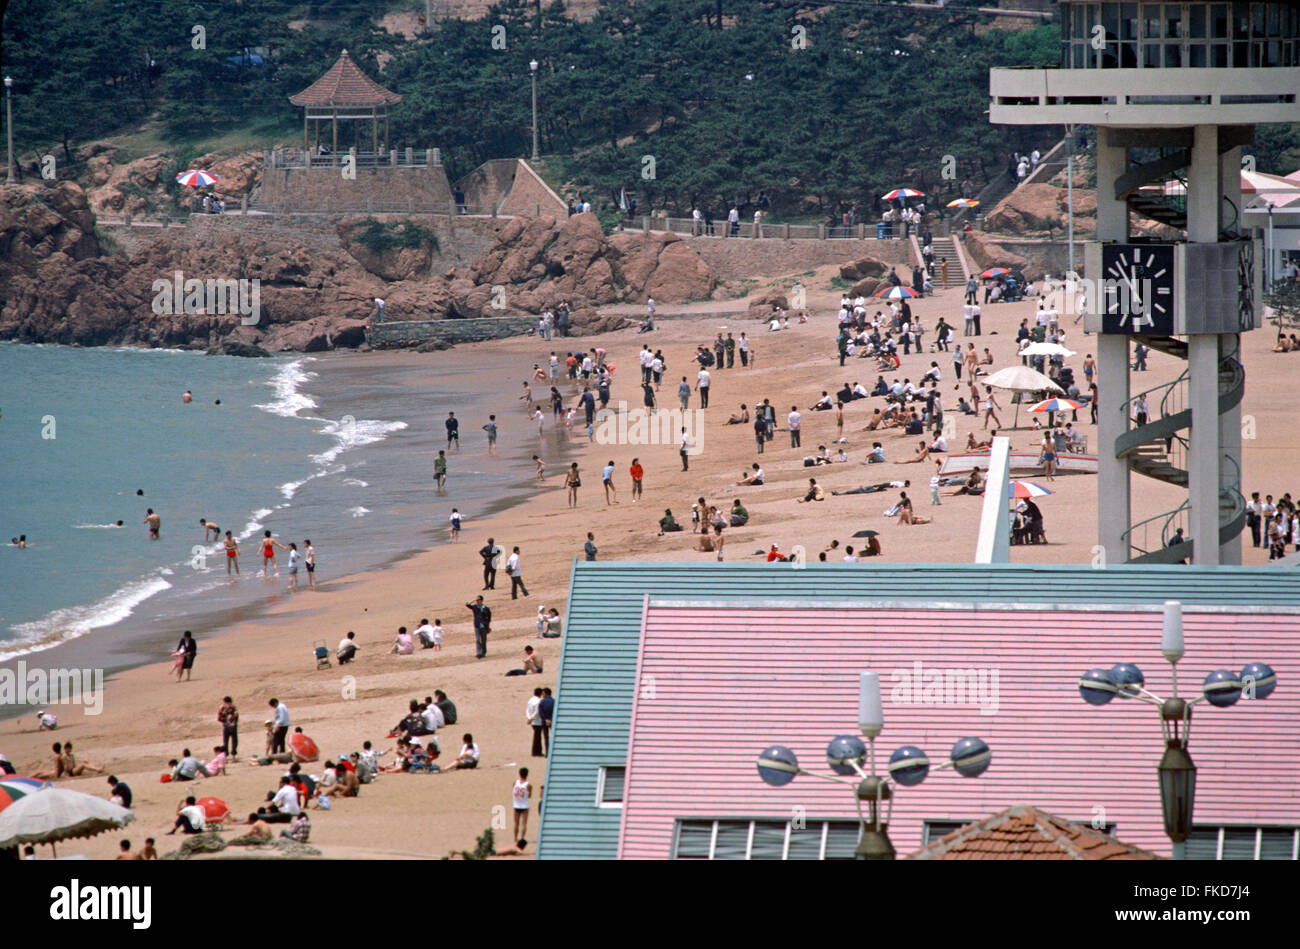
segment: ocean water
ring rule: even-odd
[[[384,368],[357,354],[243,359],[172,350],[94,349],[0,344],[0,661],[97,663],[110,668],[161,658],[185,627],[208,633],[288,594],[287,553],[278,551],[281,579],[260,578],[256,539],[268,528],[284,543],[314,541],[318,581],[382,565],[447,539],[446,519],[452,505],[462,510],[468,531],[476,517],[514,502],[527,493],[536,438],[525,439],[526,424],[503,425],[500,456],[486,456],[478,427],[492,411],[504,420],[511,404],[492,404],[500,368],[488,353],[441,353],[436,385],[418,381],[416,370]],[[465,450],[452,455],[447,493],[434,492],[431,461],[445,441],[442,420],[451,409],[461,418]],[[229,579],[219,542],[205,542],[200,516],[239,538],[241,577]],[[144,520],[148,507],[162,515],[161,540],[149,541]],[[19,549],[8,540],[24,533],[28,547]]]

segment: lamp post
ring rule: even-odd
[[[1162,632],[1162,654],[1171,666],[1172,697],[1163,699],[1146,690],[1143,673],[1136,665],[1121,662],[1108,669],[1095,668],[1087,671],[1078,682],[1083,701],[1095,706],[1105,705],[1117,696],[1124,699],[1135,698],[1158,707],[1165,750],[1157,768],[1164,831],[1172,841],[1174,859],[1185,859],[1185,843],[1192,830],[1196,769],[1188,750],[1193,705],[1204,700],[1217,707],[1229,707],[1242,698],[1266,699],[1276,688],[1276,676],[1271,667],[1262,663],[1248,663],[1238,674],[1229,670],[1215,670],[1204,677],[1201,695],[1188,701],[1178,696],[1176,666],[1184,653],[1181,603],[1168,600],[1164,605]]]
[[[13,184],[15,179],[14,172],[12,113],[12,88],[13,82],[12,77],[6,76],[3,81],[6,95],[6,117],[8,158],[6,184]]]
[[[886,833],[893,800],[893,785],[916,786],[926,779],[932,767],[923,750],[915,746],[901,746],[890,756],[886,777],[876,774],[874,742],[884,727],[878,673],[863,672],[859,681],[859,725],[866,742],[852,734],[836,736],[827,745],[827,759],[830,769],[841,777],[814,773],[800,767],[795,753],[786,746],[772,745],[761,752],[757,762],[760,779],[774,787],[785,786],[802,774],[853,787],[862,831],[855,858],[865,860],[892,860],[897,855]],[[983,739],[961,738],[953,746],[949,760],[937,766],[936,770],[952,766],[963,777],[979,777],[991,763],[991,752]],[[868,816],[862,816],[863,801],[868,805]]]
[[[535,164],[539,159],[538,107],[537,88],[537,79],[538,63],[535,59],[530,61],[529,66],[532,79],[532,155],[531,159]]]

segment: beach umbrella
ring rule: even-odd
[[[875,536],[878,536],[878,532],[873,530],[868,529],[866,530],[862,530],[857,532],[852,535],[853,538],[867,538]]]
[[[1050,495],[1054,492],[1038,484],[1032,482],[1016,480],[1009,481],[1008,499],[1022,499]]]
[[[319,756],[319,751],[315,742],[303,733],[294,733],[289,739],[288,743],[293,757],[297,762],[303,763],[317,760]]]
[[[30,843],[48,843],[52,845],[61,840],[93,836],[103,832],[120,828],[136,818],[129,810],[92,795],[64,788],[48,786],[23,797],[0,813],[0,850]]]
[[[980,274],[981,279],[992,279],[1001,276],[1007,275],[1010,271],[1006,269],[998,267],[993,267]]]
[[[898,286],[893,286],[873,294],[873,297],[879,299],[900,299],[915,298],[920,296],[915,291],[905,286],[900,285]]]
[[[1056,356],[1067,357],[1075,355],[1076,353],[1057,343],[1035,342],[1018,353],[1023,356]]]
[[[1063,395],[1063,390],[1048,377],[1026,366],[1013,366],[998,371],[990,375],[977,380],[988,386],[1019,392],[1035,392],[1042,391],[1053,392]],[[1018,428],[1019,401],[1017,402],[1015,419],[1012,426],[1013,430]]]
[[[176,181],[182,185],[194,187],[201,187],[211,185],[220,180],[220,176],[214,174],[204,170],[188,170],[176,176]]]
[[[0,812],[12,804],[36,791],[49,786],[49,782],[17,775],[0,779]]]
[[[977,200],[969,198],[958,198],[948,203],[945,207],[952,208],[975,208],[981,203]]]
[[[223,822],[230,814],[229,806],[221,799],[214,797],[204,797],[197,800],[196,805],[203,809],[206,822]]]
[[[1054,397],[1037,403],[1030,408],[1030,412],[1053,412],[1076,411],[1085,407],[1085,404],[1066,398],[1058,398]]]
[[[892,201],[900,198],[904,199],[920,197],[925,197],[925,193],[918,190],[907,188],[899,188],[891,191],[882,196],[882,200],[888,201]]]

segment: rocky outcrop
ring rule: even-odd
[[[372,249],[359,236],[376,227],[381,227],[373,219],[349,218],[340,223],[336,230],[341,243],[348,254],[370,273],[387,281],[401,281],[428,275],[438,245],[434,235],[410,222],[400,222],[389,229],[392,246],[378,250]]]
[[[840,266],[839,274],[843,280],[853,282],[859,281],[869,277],[880,277],[885,273],[887,264],[873,258],[867,257]]]

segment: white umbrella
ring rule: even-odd
[[[136,818],[132,811],[92,795],[63,788],[48,787],[27,795],[0,812],[0,850],[30,843],[53,843],[69,838],[88,837],[124,826]]]
[[[1049,377],[1026,366],[1012,366],[993,373],[978,380],[982,384],[998,388],[1024,392],[1045,390],[1064,394],[1062,389],[1053,382]]]
[[[1035,342],[1018,353],[1025,356],[1056,356],[1067,357],[1075,355],[1076,353],[1059,344],[1043,342]]]
[[[1013,366],[998,371],[979,380],[988,386],[1020,392],[1029,392],[1048,391],[1063,394],[1063,390],[1048,377],[1026,366]],[[1017,402],[1015,419],[1012,430],[1018,429],[1019,402]]]

